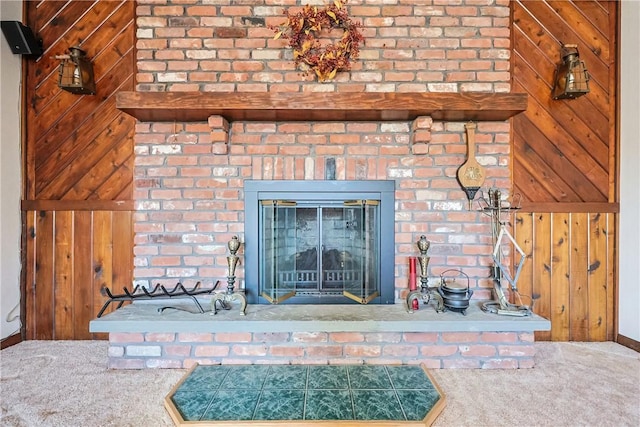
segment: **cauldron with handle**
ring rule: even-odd
[[[450,269],[442,272],[440,276],[440,285],[438,288],[438,292],[442,297],[445,309],[459,312],[466,316],[466,310],[469,306],[469,302],[473,294],[473,290],[470,289],[469,284],[469,278],[467,274],[459,270]],[[447,272],[456,272],[466,279],[466,286],[460,286],[456,281],[456,277],[444,277]]]

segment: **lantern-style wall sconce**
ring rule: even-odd
[[[589,75],[585,65],[584,61],[580,60],[577,45],[573,44],[562,45],[561,53],[562,63],[558,64],[556,69],[552,94],[554,100],[563,99],[573,99],[589,93]]]
[[[74,94],[89,94],[94,95],[96,92],[92,65],[85,52],[79,47],[75,46],[69,49],[69,55],[59,55],[54,58],[61,60],[59,68],[59,79],[58,86],[62,89],[70,92]]]

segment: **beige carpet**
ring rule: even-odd
[[[447,396],[447,407],[436,421],[435,426],[640,426],[640,354],[614,343],[537,343],[536,368],[516,371],[452,370],[432,370],[432,374]],[[88,426],[169,426],[174,425],[163,407],[163,398],[185,372],[180,370],[113,371],[106,369],[108,343],[101,341],[29,341],[0,351],[0,425],[16,427],[27,426],[83,427]]]

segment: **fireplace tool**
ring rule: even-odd
[[[241,246],[237,236],[233,236],[231,240],[228,243],[228,247],[230,254],[227,258],[228,267],[227,286],[226,292],[220,292],[214,295],[211,301],[211,310],[214,315],[218,313],[218,305],[223,309],[227,310],[231,309],[231,302],[233,301],[240,300],[241,304],[240,311],[241,309],[240,315],[245,315],[247,303],[246,296],[241,292],[234,291],[236,277],[235,272],[239,258],[237,252]]]
[[[192,299],[200,314],[205,312],[196,296],[211,294],[217,287],[219,282],[218,280],[212,288],[208,288],[200,289],[201,282],[197,282],[192,288],[185,288],[182,283],[178,283],[174,288],[169,290],[165,286],[158,284],[150,291],[147,288],[137,285],[131,291],[126,287],[123,288],[124,294],[113,294],[108,287],[101,288],[101,293],[109,298],[96,316],[100,318],[109,305],[116,302],[118,303],[116,309],[121,308],[125,302],[131,302],[143,300],[183,299]],[[169,308],[178,310],[191,311],[179,307],[167,306],[158,308],[160,313]]]
[[[484,182],[485,178],[485,170],[478,162],[475,155],[475,135],[476,123],[470,122],[465,124],[465,127],[467,134],[468,154],[467,159],[463,165],[461,165],[457,172],[457,178],[467,197],[468,201],[469,210],[471,210],[473,201],[478,191]]]
[[[518,194],[511,203],[502,199],[501,191],[497,189],[488,189],[488,200],[481,196],[479,203],[483,212],[491,218],[492,241],[494,246],[492,254],[494,264],[492,268],[494,287],[493,291],[495,300],[486,302],[482,304],[483,311],[500,315],[521,316],[531,315],[533,300],[530,296],[524,296],[530,299],[532,305],[528,306],[522,303],[522,296],[517,289],[517,282],[526,258],[525,254],[505,226],[501,215],[520,209],[520,198]],[[511,276],[509,269],[503,262],[502,245],[507,242],[511,243],[520,257],[515,270],[515,274]],[[502,284],[504,278],[511,286],[511,290],[520,304],[509,303]]]
[[[406,299],[408,313],[414,313],[414,301],[422,300],[426,304],[430,302],[433,299],[436,304],[436,312],[444,312],[444,305],[442,297],[438,291],[438,287],[429,287],[428,284],[427,270],[430,258],[427,254],[430,245],[430,243],[423,234],[418,241],[417,246],[420,252],[418,259],[420,267],[420,290],[415,290],[409,293]]]

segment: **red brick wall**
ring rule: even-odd
[[[232,333],[150,333],[110,333],[109,338],[109,367],[114,369],[175,368],[189,368],[196,364],[342,364],[423,364],[429,369],[470,368],[495,369],[533,368],[535,351],[533,332],[469,332],[427,333],[411,332],[407,333],[341,332],[330,333],[324,332],[261,333],[238,332]]]
[[[139,0],[137,10],[138,90],[175,91],[224,91],[263,92],[267,91],[304,92],[322,91],[439,92],[475,91],[492,92],[510,92],[509,57],[510,53],[509,0],[428,0],[420,1],[392,0],[352,0],[348,2],[351,19],[362,22],[365,42],[361,50],[361,60],[354,64],[352,73],[339,73],[334,82],[317,83],[312,75],[304,76],[293,66],[291,50],[285,48],[286,40],[273,40],[274,32],[266,26],[281,24],[283,7],[302,3],[291,0],[222,0],[206,1],[174,0]],[[320,6],[328,2],[321,0],[303,2]]]
[[[337,179],[392,179],[396,181],[396,288],[400,291],[407,287],[407,256],[418,254],[415,243],[423,233],[432,241],[430,275],[434,277],[447,268],[462,268],[472,279],[472,287],[477,287],[475,297],[488,297],[491,241],[488,216],[467,210],[466,198],[456,179],[456,170],[466,159],[464,122],[433,122],[427,154],[414,154],[411,148],[412,122],[230,122],[228,154],[221,154],[214,143],[227,136],[223,124],[215,117],[208,123],[139,123],[136,132],[136,217],[135,276],[138,283],[211,283],[226,276],[226,243],[234,233],[243,237],[243,179],[323,179],[325,158],[336,158]],[[180,1],[140,0],[137,7],[138,91],[257,91],[330,92],[392,91],[411,92],[509,92],[509,0],[410,1],[350,0],[350,16],[364,24],[365,42],[351,72],[339,73],[334,81],[320,83],[296,70],[285,41],[275,40],[267,25],[281,23],[283,6],[296,5],[295,1],[253,0]],[[508,192],[510,185],[510,123],[479,122],[476,134],[478,159],[487,169],[486,188],[494,186]],[[242,284],[242,264],[237,272]],[[323,1],[305,2],[322,5]]]

